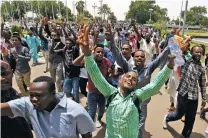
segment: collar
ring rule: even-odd
[[[144,63],[144,67],[141,69],[143,70],[149,67],[145,64]],[[133,68],[133,70],[138,70],[137,66],[134,65]]]
[[[56,95],[60,100],[61,101],[57,104],[60,106],[64,108],[67,106],[67,98],[65,94],[56,94]]]

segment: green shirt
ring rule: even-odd
[[[106,114],[106,134],[107,138],[137,138],[138,136],[139,113],[138,110],[132,100],[131,96],[135,93],[141,101],[144,101],[154,95],[157,94],[162,86],[168,78],[172,70],[167,67],[167,64],[163,69],[155,78],[153,81],[144,87],[140,89],[137,89],[129,94],[127,97],[123,97],[120,93],[116,95],[116,96],[110,104],[107,109]],[[118,91],[120,90],[110,85],[102,75],[94,60],[92,56],[87,56],[89,57],[85,57],[85,63],[86,69],[88,72],[96,88],[106,97],[110,96],[113,93]]]

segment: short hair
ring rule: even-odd
[[[192,55],[193,53],[193,51],[195,47],[203,48],[202,49],[202,54],[204,57],[205,53],[205,46],[203,45],[195,45],[197,46],[193,46],[190,51]]]
[[[124,76],[125,75],[130,72],[132,72],[136,73],[137,77],[138,75],[138,72],[135,70],[130,70],[132,71],[128,71],[128,72],[123,74],[119,76],[119,79],[123,78]],[[139,78],[137,78],[137,79],[138,79]]]
[[[74,43],[73,39],[69,38],[66,38],[65,41],[69,41],[74,45],[75,45],[75,41]]]
[[[100,43],[98,44],[96,44],[94,48],[95,51],[98,47],[104,48],[104,45]]]
[[[130,50],[132,50],[132,46],[127,43],[123,44],[122,49],[124,45],[127,45],[129,46]]]
[[[138,50],[134,53],[140,52],[144,53],[145,56],[145,51],[140,49]]]
[[[38,77],[32,81],[35,83],[36,82],[47,82],[48,86],[48,92],[52,93],[53,92],[55,91],[55,85],[54,81],[51,77],[45,76],[42,76]]]

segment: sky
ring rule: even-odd
[[[167,8],[168,10],[168,15],[170,19],[176,19],[180,14],[182,2],[183,1],[183,8],[181,9],[185,10],[185,6],[186,0],[160,0],[156,0],[156,4],[157,4],[162,8]],[[108,4],[111,9],[114,13],[118,20],[124,20],[125,18],[125,14],[129,9],[129,7],[131,0],[102,0],[103,2],[103,4]],[[205,6],[207,9],[208,12],[208,0],[188,0],[188,9],[189,9],[194,6]],[[94,10],[92,6],[95,4],[98,8],[100,5],[100,0],[83,0],[87,2],[86,6],[88,11],[94,16]],[[72,3],[74,2],[75,3],[80,0],[69,0],[67,2],[68,7],[71,9],[72,13],[73,13]],[[97,14],[97,9],[96,7],[95,14],[96,16]],[[65,3],[66,1],[64,0],[60,0]],[[75,9],[75,14],[77,13]],[[208,16],[208,14],[205,15]]]

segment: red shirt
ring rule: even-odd
[[[112,64],[111,63],[107,58],[103,58],[102,62],[98,63],[97,62],[98,68],[99,68],[101,72],[105,79],[106,77],[106,80],[109,74],[108,71]],[[101,94],[98,89],[94,86],[94,84],[91,79],[89,75],[88,80],[88,84],[87,88],[88,86],[88,91],[94,93]]]

